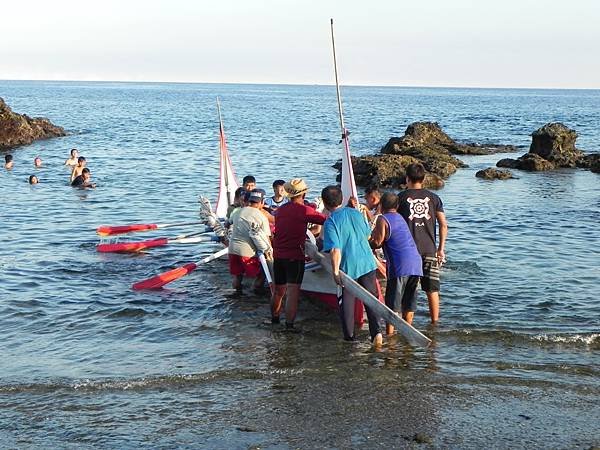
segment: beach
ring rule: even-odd
[[[269,317],[267,297],[233,297],[225,261],[215,262],[157,292],[133,292],[131,283],[211,253],[210,245],[168,247],[137,255],[97,254],[95,227],[105,224],[191,221],[197,219],[199,194],[216,199],[218,168],[218,121],[214,98],[220,96],[231,158],[238,178],[251,173],[266,190],[274,179],[303,177],[311,188],[309,199],[335,180],[334,164],[341,155],[335,93],[333,86],[0,81],[0,94],[15,111],[47,117],[67,130],[69,135],[14,149],[15,169],[0,173],[0,238],[0,328],[5,331],[0,344],[0,447],[133,448],[141,447],[262,448],[593,448],[600,445],[600,333],[598,224],[600,220],[600,175],[575,168],[542,173],[513,172],[517,179],[491,182],[474,178],[476,172],[511,154],[459,157],[469,166],[452,175],[437,193],[442,198],[450,227],[442,283],[441,323],[435,328],[429,327],[426,302],[422,293],[414,325],[434,340],[430,349],[414,349],[395,336],[374,352],[363,330],[359,344],[344,343],[336,316],[315,302],[302,300],[296,335],[264,324]],[[551,121],[560,121],[579,132],[578,147],[588,152],[600,152],[600,90],[475,89],[343,87],[344,107],[354,155],[375,154],[391,136],[401,136],[409,123],[419,120],[436,121],[458,142],[513,144],[526,153],[534,130]],[[68,186],[69,171],[61,166],[73,147],[86,157],[98,189],[81,192]],[[26,178],[35,173],[41,184],[30,187]],[[41,169],[32,168],[36,154],[45,162]]]

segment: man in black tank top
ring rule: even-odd
[[[448,229],[442,202],[439,196],[427,190],[422,187],[425,174],[425,170],[422,164],[416,163],[408,166],[406,170],[407,189],[399,194],[399,203],[398,212],[403,216],[407,223],[419,252],[423,260],[423,276],[421,280],[421,286],[428,298],[430,315],[432,323],[438,322],[439,314],[439,302],[440,280],[439,273],[441,265],[445,260],[445,246]],[[439,226],[439,244],[436,245],[436,230]]]

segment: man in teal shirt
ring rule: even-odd
[[[340,270],[356,281],[368,291],[376,297],[378,296],[376,273],[376,263],[368,242],[371,230],[361,213],[353,207],[342,207],[343,194],[339,186],[328,186],[322,190],[321,196],[326,209],[331,212],[324,224],[323,251],[331,253],[331,258],[334,282],[342,287]],[[355,297],[344,289],[340,305],[341,321],[345,340],[355,340],[354,325],[355,321],[354,314]],[[371,338],[374,345],[379,346],[383,343],[379,318],[370,308],[365,305],[367,313]]]

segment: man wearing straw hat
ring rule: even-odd
[[[286,328],[293,329],[304,271],[305,258],[304,245],[306,239],[307,227],[309,223],[322,225],[325,221],[325,216],[317,211],[312,207],[303,203],[308,189],[304,180],[297,178],[284,184],[284,189],[289,202],[278,208],[275,218],[275,232],[273,241],[274,257],[274,277],[275,289],[271,304],[271,319],[274,324],[279,323],[279,317],[282,309],[284,296],[287,296],[285,306]]]

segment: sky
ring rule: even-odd
[[[0,0],[0,21],[2,28],[0,43],[0,79],[202,82],[237,83],[333,84],[329,19],[334,17],[340,79],[344,85],[483,87],[600,88],[600,1],[596,0],[378,0],[211,0],[85,0],[17,1]]]

